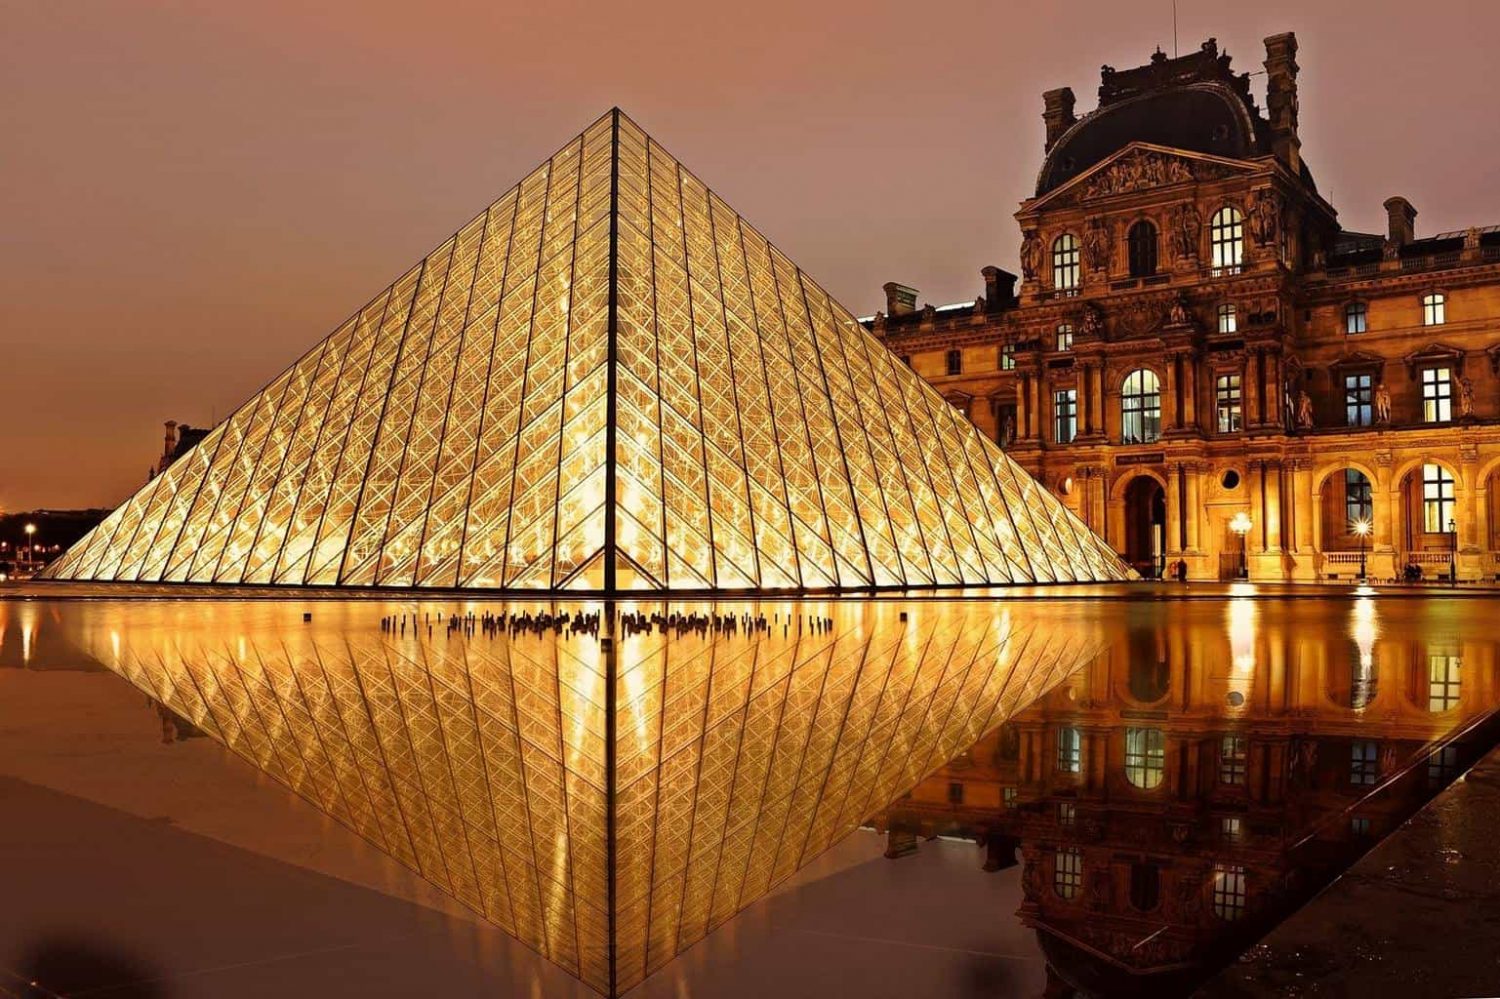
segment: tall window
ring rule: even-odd
[[[1068,323],[1058,324],[1056,331],[1056,350],[1061,351],[1068,351],[1072,350],[1074,333],[1073,326]]]
[[[1057,818],[1060,826],[1070,827],[1076,824],[1076,803],[1063,801],[1057,804]]]
[[[1242,407],[1241,376],[1237,374],[1217,375],[1215,382],[1215,397],[1217,429],[1219,433],[1232,433],[1242,430]]]
[[[1217,311],[1217,327],[1219,333],[1233,333],[1237,331],[1237,314],[1236,305],[1229,303],[1219,304]]]
[[[1057,758],[1057,770],[1066,773],[1079,773],[1081,769],[1081,730],[1070,727],[1058,729]]]
[[[1429,655],[1429,690],[1428,711],[1441,712],[1450,710],[1459,704],[1461,685],[1461,657],[1449,655]]]
[[[1161,400],[1159,380],[1155,373],[1147,369],[1138,369],[1127,376],[1122,387],[1122,439],[1124,443],[1144,443],[1156,441],[1160,435],[1161,413]]]
[[[1060,444],[1070,443],[1077,434],[1077,389],[1057,390],[1054,395],[1055,441]]]
[[[1447,422],[1452,420],[1452,379],[1451,370],[1447,367],[1422,368],[1421,381],[1424,422]]]
[[[1013,344],[1009,343],[1001,344],[999,358],[999,366],[1002,371],[1010,371],[1015,369],[1015,349]]]
[[[1373,376],[1368,373],[1344,375],[1344,385],[1346,416],[1346,425],[1353,427],[1363,427],[1373,425]]]
[[[1212,272],[1215,276],[1238,273],[1243,261],[1244,240],[1242,215],[1235,207],[1225,206],[1214,214],[1210,223],[1211,257]]]
[[[1230,921],[1238,919],[1243,915],[1246,905],[1246,868],[1241,865],[1216,864],[1214,868],[1212,903],[1214,914],[1223,920]]]
[[[1373,492],[1371,483],[1361,471],[1351,468],[1345,470],[1344,477],[1345,494],[1346,528],[1352,530],[1354,525],[1361,522],[1371,522],[1373,515]]]
[[[1165,744],[1163,732],[1159,729],[1137,728],[1126,728],[1125,733],[1125,771],[1127,779],[1133,786],[1144,789],[1156,788],[1163,781],[1165,767]]]
[[[1449,522],[1454,518],[1455,504],[1455,483],[1453,478],[1443,466],[1435,464],[1424,464],[1422,468],[1422,491],[1424,532],[1429,533],[1447,533]]]
[[[1080,283],[1080,247],[1077,238],[1071,234],[1062,234],[1052,243],[1052,272],[1054,289],[1061,292],[1076,293]]]
[[[962,373],[962,354],[960,350],[954,349],[946,352],[946,373],[949,375],[957,375]]]
[[[1243,831],[1242,819],[1237,816],[1223,816],[1220,821],[1220,838],[1227,842],[1237,842],[1241,839]]]
[[[1082,852],[1075,848],[1058,849],[1055,857],[1054,890],[1058,896],[1064,899],[1071,899],[1075,897],[1082,883]]]
[[[1242,735],[1225,735],[1221,738],[1218,782],[1228,785],[1242,785],[1246,783],[1247,765],[1247,741]]]
[[[1435,751],[1428,757],[1427,780],[1428,786],[1433,788],[1445,786],[1456,776],[1458,762],[1457,747],[1450,744],[1442,747]]]
[[[1378,778],[1378,745],[1372,741],[1356,741],[1351,744],[1350,769],[1350,783],[1357,786],[1369,786],[1375,784]]]
[[[1143,277],[1155,275],[1158,265],[1158,236],[1156,227],[1149,221],[1142,220],[1137,222],[1130,227],[1127,234],[1129,273],[1131,277]]]
[[[1423,326],[1433,326],[1445,324],[1445,295],[1441,293],[1432,293],[1422,296],[1423,320]]]
[[[1368,308],[1365,302],[1349,302],[1345,308],[1346,334],[1361,334],[1367,331]]]

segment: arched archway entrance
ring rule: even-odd
[[[1161,578],[1165,571],[1166,533],[1166,511],[1165,492],[1160,483],[1150,476],[1141,475],[1129,483],[1125,491],[1125,529],[1124,534],[1126,559],[1144,578]]]

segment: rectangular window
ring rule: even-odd
[[[1449,422],[1452,418],[1452,379],[1451,370],[1447,367],[1432,367],[1422,369],[1421,378],[1424,422]]]
[[[1057,806],[1057,815],[1059,824],[1066,827],[1070,827],[1074,825],[1076,821],[1076,807],[1074,803],[1070,802],[1059,802]]]
[[[1218,306],[1217,312],[1219,333],[1233,333],[1237,331],[1237,313],[1235,305],[1226,303]]]
[[[1217,429],[1219,433],[1230,433],[1239,432],[1242,428],[1242,410],[1241,375],[1236,374],[1217,375],[1215,386]]]
[[[1247,742],[1244,737],[1235,735],[1226,735],[1221,738],[1219,772],[1219,782],[1228,785],[1245,785],[1247,770]]]
[[[1424,464],[1422,468],[1422,491],[1424,532],[1432,534],[1449,533],[1455,512],[1455,481],[1443,466],[1434,464]]]
[[[1017,788],[1013,786],[1009,786],[1002,789],[1002,798],[1003,804],[1006,809],[1014,808],[1017,800]]]
[[[1445,325],[1445,298],[1443,294],[1434,293],[1423,296],[1422,301],[1424,326]]]
[[[1063,728],[1058,731],[1057,752],[1057,770],[1066,773],[1081,773],[1081,731],[1076,728]]]
[[[1010,371],[1015,369],[1015,350],[1013,344],[1008,343],[1000,345],[999,366],[1001,371]]]
[[[946,352],[946,372],[949,376],[962,374],[962,354],[960,350],[950,350]]]
[[[1064,899],[1071,899],[1075,897],[1082,882],[1082,852],[1075,848],[1059,849],[1055,856],[1054,889],[1057,895]]]
[[[1353,526],[1361,522],[1370,522],[1373,517],[1373,494],[1371,482],[1363,473],[1355,469],[1346,469],[1344,475],[1346,519],[1347,528],[1352,531]]]
[[[1073,347],[1073,328],[1071,324],[1062,324],[1057,327],[1056,334],[1056,350],[1061,351],[1070,351]]]
[[[1461,657],[1449,655],[1429,655],[1429,697],[1428,710],[1432,712],[1444,712],[1458,706],[1461,688]]]
[[[1427,780],[1429,787],[1436,788],[1444,786],[1456,776],[1458,767],[1457,747],[1451,744],[1442,747],[1434,752],[1429,756],[1427,769]]]
[[[1371,830],[1370,821],[1369,817],[1360,817],[1356,816],[1351,818],[1351,833],[1356,837],[1365,837],[1369,835]]]
[[[1243,915],[1246,903],[1246,870],[1244,866],[1216,864],[1214,870],[1212,905],[1215,916],[1228,921],[1236,920]]]
[[[1077,389],[1065,389],[1055,392],[1054,399],[1055,429],[1055,441],[1060,444],[1070,443],[1077,434]]]
[[[1345,309],[1346,327],[1346,334],[1364,334],[1367,330],[1368,308],[1364,302],[1354,302],[1348,304]]]
[[[1125,743],[1124,766],[1127,779],[1134,786],[1144,789],[1156,788],[1163,781],[1165,769],[1165,745],[1164,734],[1160,729],[1148,728],[1125,728]]]
[[[1358,786],[1367,786],[1375,784],[1378,778],[1378,745],[1372,741],[1357,741],[1351,744],[1350,773],[1350,784]]]
[[[1346,417],[1346,425],[1352,427],[1364,427],[1373,425],[1373,376],[1367,372],[1360,374],[1345,374],[1344,379],[1344,386]]]
[[[1235,816],[1225,816],[1220,819],[1220,835],[1222,840],[1232,843],[1239,842],[1243,833],[1242,818]]]
[[[949,782],[947,795],[949,804],[954,805],[961,805],[964,801],[964,785],[960,782]]]

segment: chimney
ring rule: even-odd
[[[1017,276],[992,265],[984,267],[981,271],[985,284],[985,295],[986,311],[994,313],[1015,302],[1015,287]]]
[[[1266,56],[1264,66],[1267,73],[1267,109],[1271,127],[1272,153],[1295,174],[1300,173],[1300,140],[1298,134],[1298,99],[1296,78],[1299,70],[1296,60],[1298,48],[1295,33],[1288,32],[1265,38]]]
[[[171,420],[165,421],[165,432],[163,458],[170,458],[175,448],[177,441],[176,422]]]
[[[1046,128],[1046,138],[1044,151],[1050,151],[1062,134],[1077,121],[1074,113],[1075,97],[1070,87],[1065,87],[1044,92],[1044,120]]]
[[[887,314],[891,316],[896,316],[914,313],[916,309],[918,290],[893,282],[887,282],[883,287],[886,296]]]
[[[1414,222],[1417,212],[1408,200],[1399,196],[1394,196],[1383,202],[1388,216],[1388,231],[1387,244],[1399,248],[1411,243],[1415,237]]]

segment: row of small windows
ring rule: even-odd
[[[1242,212],[1231,206],[1224,206],[1212,216],[1209,229],[1212,272],[1217,276],[1238,273],[1242,266],[1244,255],[1244,225]],[[1142,219],[1130,226],[1126,236],[1128,269],[1131,278],[1151,277],[1157,273],[1160,265],[1159,237],[1156,225]],[[1053,289],[1066,294],[1076,294],[1081,284],[1081,247],[1078,238],[1070,232],[1054,238],[1051,250]]]
[[[1446,324],[1446,296],[1442,293],[1429,293],[1421,297],[1422,321],[1423,326],[1437,326]],[[1362,334],[1368,332],[1368,304],[1360,301],[1346,303],[1344,311],[1346,333],[1352,335]]]

